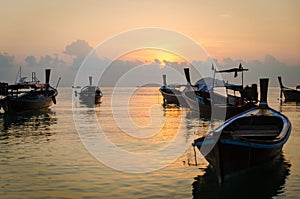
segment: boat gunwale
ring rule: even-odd
[[[290,135],[292,126],[290,122],[287,117],[281,114],[275,110],[268,107],[264,108],[259,107],[255,107],[242,113],[229,120],[225,121],[225,123],[214,130],[203,136],[195,140],[194,141],[193,146],[201,147],[203,145],[210,145],[219,141],[224,144],[227,144],[243,146],[257,148],[276,148],[282,146],[288,139]],[[272,140],[265,140],[249,138],[248,137],[235,135],[236,136],[228,135],[230,137],[222,137],[222,135],[224,128],[230,125],[235,121],[248,115],[258,109],[269,110],[277,117],[281,119],[283,123],[280,133]],[[253,116],[251,115],[246,117]],[[215,140],[218,139],[218,141]]]

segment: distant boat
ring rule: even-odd
[[[209,86],[209,88],[195,90],[188,92],[183,93],[183,95],[190,108],[193,110],[200,111],[200,115],[206,117],[210,117],[213,110],[216,117],[223,116],[225,113],[225,120],[235,115],[251,108],[255,107],[258,100],[257,85],[253,84],[250,86],[243,87],[243,74],[242,76],[242,85],[237,85],[225,83],[221,84],[216,82],[215,77],[213,78],[212,82]],[[238,74],[236,73],[246,71],[249,69],[244,69],[240,64],[239,68],[234,68],[226,70],[214,71],[214,77],[216,73],[235,73],[235,77]],[[216,87],[223,87],[226,91],[226,95],[215,92]],[[189,69],[185,67],[185,73],[188,84],[190,84],[190,78]]]
[[[93,105],[101,103],[101,100],[103,96],[103,94],[100,88],[100,87],[92,85],[92,76],[89,76],[89,84],[88,86],[84,86],[79,93],[79,99],[84,103],[88,105]],[[77,95],[77,91],[75,91],[75,95]]]
[[[176,106],[188,107],[188,105],[182,95],[183,90],[187,89],[186,88],[186,85],[178,84],[171,84],[167,85],[166,80],[166,76],[164,73],[163,78],[163,86],[160,87],[159,91],[160,91],[164,101],[164,105],[171,104],[178,105]],[[179,89],[182,88],[184,89]]]
[[[50,107],[53,103],[56,104],[56,97],[58,93],[57,89],[53,87],[49,84],[51,70],[46,68],[45,73],[45,83],[40,83],[36,76],[35,72],[32,73],[32,81],[26,81],[26,77],[21,77],[21,67],[20,69],[20,77],[19,81],[14,84],[10,85],[1,83],[0,95],[4,95],[4,98],[0,100],[0,106],[4,109],[5,113],[11,114],[27,112],[35,111],[46,108]]]
[[[278,78],[280,86],[281,91],[280,96],[281,100],[282,98],[282,92],[283,94],[286,102],[300,102],[300,85],[297,86],[296,89],[289,88],[284,86],[282,82],[281,76],[278,76]]]
[[[224,176],[242,170],[257,166],[269,161],[276,157],[281,151],[283,146],[289,138],[292,126],[288,118],[280,113],[268,107],[267,100],[268,79],[260,79],[261,93],[261,98],[259,106],[251,109],[228,120],[222,125],[206,135],[195,140],[193,145],[196,146],[214,169],[219,177],[220,181],[224,181]]]

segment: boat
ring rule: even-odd
[[[212,83],[208,89],[200,89],[187,92],[184,92],[183,95],[190,108],[193,110],[200,112],[200,116],[209,117],[213,114],[215,118],[223,118],[227,119],[235,115],[251,108],[255,107],[258,101],[257,85],[253,84],[250,86],[243,86],[243,74],[242,77],[242,85],[238,85],[225,83],[221,84],[217,84],[215,80],[215,73],[235,73],[235,78],[238,72],[246,71],[249,69],[244,69],[241,65],[237,68],[228,69],[226,70],[214,71],[214,77]],[[185,68],[185,73],[188,84],[191,84],[189,70],[188,68]],[[225,90],[225,94],[221,92],[216,92],[217,88],[215,87],[221,88],[221,91]]]
[[[99,86],[92,85],[92,76],[89,76],[89,85],[82,88],[81,89],[79,93],[79,99],[84,103],[88,105],[93,105],[101,103],[101,100],[103,96],[103,94]],[[75,91],[75,95],[77,96],[77,91]]]
[[[0,95],[5,96],[0,101],[0,105],[4,110],[5,113],[10,114],[16,114],[35,111],[42,109],[49,108],[53,103],[56,104],[56,97],[58,94],[57,88],[60,78],[55,88],[49,85],[51,69],[45,69],[45,83],[40,83],[36,76],[35,72],[32,73],[32,81],[26,81],[27,77],[22,77],[21,72],[21,67],[20,70],[20,77],[19,81],[14,84],[10,85],[6,83],[0,84],[1,89]]]
[[[167,85],[166,80],[166,76],[164,73],[163,78],[163,84],[160,88],[159,90],[161,94],[163,97],[163,105],[165,106],[171,104],[173,104],[177,106],[188,107],[188,105],[182,95],[183,90],[186,89],[186,84],[171,84]]]
[[[260,79],[261,94],[261,98],[258,106],[237,115],[226,121],[220,126],[206,135],[199,138],[194,141],[193,146],[196,146],[213,168],[219,178],[220,182],[224,181],[224,177],[237,172],[249,169],[268,162],[281,153],[283,145],[286,143],[290,135],[292,127],[291,123],[287,117],[268,106],[267,101],[268,79]]]
[[[280,94],[280,99],[282,99],[282,95],[283,93],[286,102],[300,102],[300,85],[298,85],[297,84],[296,89],[294,89],[286,87],[283,85],[281,76],[278,76],[278,78],[280,86],[281,91]]]

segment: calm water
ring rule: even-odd
[[[0,115],[0,198],[194,198],[300,198],[300,126],[300,104],[287,103],[280,107],[278,99],[279,93],[278,88],[269,88],[269,105],[289,117],[293,126],[291,137],[284,147],[282,155],[272,162],[259,168],[232,177],[226,183],[219,185],[215,176],[209,168],[207,162],[198,155],[195,161],[193,148],[179,148],[194,138],[210,130],[210,121],[196,119],[189,110],[174,107],[164,108],[160,105],[162,101],[157,88],[139,88],[127,102],[129,106],[128,111],[126,105],[126,93],[131,89],[123,88],[113,95],[120,99],[114,102],[114,118],[112,113],[110,96],[113,91],[109,88],[103,88],[104,94],[103,103],[95,108],[89,108],[75,101],[77,119],[80,123],[79,129],[85,130],[86,135],[78,134],[73,120],[72,101],[72,90],[68,88],[61,88],[57,100],[58,104],[53,106],[50,111],[34,115],[29,115],[14,117],[7,117]],[[98,148],[97,141],[99,134],[93,132],[94,121],[100,125],[106,137],[110,140],[114,147],[104,145]],[[84,140],[86,136],[95,142],[89,143],[104,161],[100,161],[92,156],[81,141],[80,136]],[[163,157],[149,159],[150,153],[164,148],[166,145],[170,145]],[[140,158],[136,159],[111,152],[118,148],[133,154],[138,154]],[[168,165],[170,159],[167,154],[176,155],[175,161]],[[126,114],[131,115],[129,121]],[[194,165],[197,160],[198,166]]]

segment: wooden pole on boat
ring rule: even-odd
[[[282,101],[283,91],[282,90],[284,86],[283,87],[281,76],[278,76],[278,80],[280,85],[280,101],[282,105]]]
[[[216,70],[214,67],[213,72],[214,70],[213,75],[213,79],[212,90],[212,94],[214,92],[215,80],[216,76],[215,78],[216,74]]]
[[[57,88],[61,80],[61,78],[60,76],[58,80],[55,88]]]
[[[244,80],[243,70],[242,71],[242,88],[244,88],[243,86],[244,84],[243,85],[244,81],[243,78]],[[241,62],[239,66],[239,67],[240,68],[238,69],[243,69]]]
[[[166,74],[163,74],[163,86],[166,86],[167,84],[166,78]]]
[[[260,101],[259,106],[262,107],[268,107],[267,98],[268,91],[268,87],[269,79],[267,78],[263,78],[261,79],[260,80]]]
[[[189,68],[184,68],[184,70],[185,76],[189,87],[191,84],[190,75]]]
[[[91,87],[92,84],[92,76],[89,76],[89,83]]]
[[[50,80],[50,75],[51,69],[45,69],[45,84],[49,84]]]

